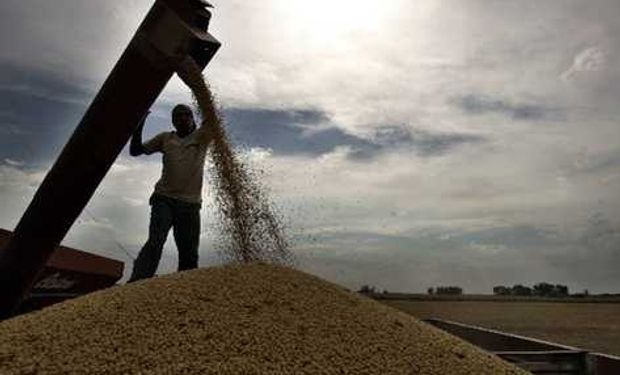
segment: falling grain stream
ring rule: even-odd
[[[224,254],[233,261],[244,262],[260,261],[289,264],[293,261],[282,228],[282,221],[274,211],[259,182],[254,179],[248,165],[244,164],[232,148],[224,127],[223,119],[218,110],[214,98],[197,65],[191,58],[187,58],[179,66],[177,73],[180,77],[192,90],[203,120],[203,126],[209,126],[213,136],[210,153],[216,174],[213,178],[216,204],[218,208],[219,223],[224,240]]]

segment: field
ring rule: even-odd
[[[620,304],[614,303],[512,302],[480,301],[441,301],[403,300],[379,300],[381,302],[411,314],[420,319],[437,318],[470,324],[536,338],[607,354],[620,355]]]

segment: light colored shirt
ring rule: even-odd
[[[142,145],[146,155],[158,152],[163,153],[163,165],[161,177],[155,186],[155,193],[192,203],[201,203],[205,160],[209,139],[206,126],[200,126],[195,131],[183,138],[179,137],[174,131],[161,133]]]

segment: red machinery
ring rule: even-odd
[[[123,275],[124,263],[119,261],[63,246],[59,246],[52,254],[43,270],[38,276],[30,292],[25,298],[19,308],[20,313],[38,309],[66,299],[75,297],[114,285]],[[4,248],[13,234],[9,231],[0,228],[0,249]]]

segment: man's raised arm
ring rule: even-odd
[[[131,139],[130,148],[129,152],[131,156],[138,156],[142,155],[146,153],[144,147],[142,143],[142,134],[146,119],[150,111],[147,112],[135,130],[133,134]]]
[[[202,122],[199,127],[203,135],[205,144],[210,145],[216,137],[216,133],[222,133],[222,125],[221,118],[219,114],[216,102],[208,84],[205,81],[202,89],[198,95],[195,93],[202,117]]]

